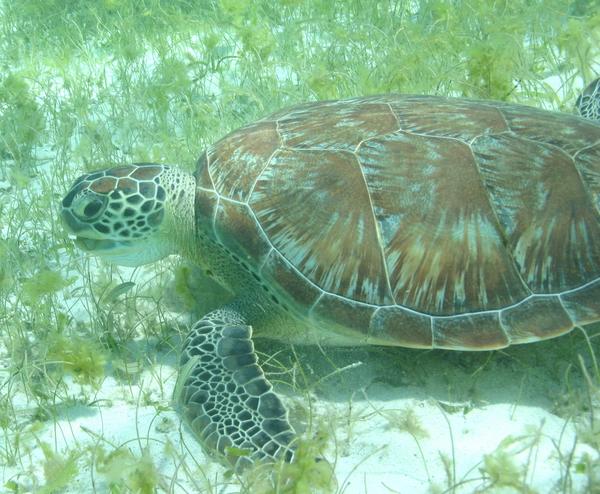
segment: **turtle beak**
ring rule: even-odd
[[[97,251],[101,248],[99,244],[103,241],[98,240],[84,237],[80,237],[74,236],[74,241],[78,248],[86,252],[93,252]]]
[[[69,236],[74,235],[79,231],[83,230],[85,227],[73,214],[69,209],[62,208],[61,214],[61,218],[64,226],[69,232]]]

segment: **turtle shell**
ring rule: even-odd
[[[425,96],[390,95],[306,104],[279,112],[231,133],[204,152],[197,170],[197,222],[209,224],[216,238],[269,289],[286,299],[315,324],[331,324],[360,342],[428,348],[487,349],[552,337],[600,319],[600,125],[575,116],[506,103]]]

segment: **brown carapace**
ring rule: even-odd
[[[371,343],[431,348],[486,349],[553,337],[600,318],[600,125],[575,116],[506,103],[425,96],[397,96],[391,95],[307,104],[283,111],[236,131],[215,144],[201,157],[197,174],[197,221],[214,221],[214,229],[228,249],[248,257],[264,279],[302,305],[313,318],[342,326]]]

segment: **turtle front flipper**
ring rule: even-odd
[[[182,408],[184,418],[205,447],[211,452],[215,451],[238,471],[259,459],[274,460],[283,457],[289,461],[293,456],[292,442],[295,434],[287,419],[287,411],[258,364],[251,337],[252,329],[236,311],[226,309],[213,311],[201,319],[193,326],[184,343],[180,364],[180,373],[174,397]]]

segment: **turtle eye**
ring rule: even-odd
[[[103,196],[87,194],[76,200],[72,209],[75,216],[77,216],[80,220],[87,221],[94,220],[103,213],[107,203],[107,198]]]

